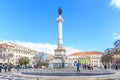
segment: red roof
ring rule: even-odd
[[[3,47],[3,44],[0,44],[0,47]]]
[[[95,51],[91,51],[89,52],[76,52],[69,55],[69,56],[73,56],[86,55],[93,55],[98,54],[102,54],[102,52]]]

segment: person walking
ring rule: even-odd
[[[8,66],[8,71],[11,71],[12,67],[12,65],[10,63]]]
[[[107,68],[106,63],[104,66],[105,71]]]
[[[116,64],[115,69],[116,70],[118,70],[118,66]]]
[[[20,66],[18,64],[17,69],[18,72],[20,67]]]
[[[4,66],[4,71],[7,72],[7,67],[8,67],[6,63]]]
[[[2,64],[0,62],[0,73],[2,70]]]
[[[77,69],[77,72],[80,72],[80,65],[79,61],[76,65]]]

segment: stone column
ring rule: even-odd
[[[59,15],[57,19],[58,25],[58,48],[62,48],[63,46],[63,41],[62,28],[62,24],[64,20],[63,21],[62,15]]]

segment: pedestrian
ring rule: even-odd
[[[115,69],[118,70],[118,66],[116,64]]]
[[[12,65],[10,63],[8,66],[8,71],[11,71],[12,67]]]
[[[84,67],[86,71],[87,68],[87,65],[85,63]]]
[[[17,69],[18,72],[20,67],[20,66],[18,64]]]
[[[10,72],[13,67],[12,64],[10,64]]]
[[[7,64],[4,64],[4,69],[6,73],[7,71],[7,66],[8,68]]]
[[[108,66],[104,65],[104,69],[108,68],[106,67]]]
[[[76,65],[77,69],[77,72],[80,72],[80,65],[79,61]]]
[[[2,69],[2,64],[0,62],[0,73]]]
[[[91,70],[93,70],[93,66],[91,66]]]

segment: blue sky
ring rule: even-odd
[[[63,14],[62,15],[64,19],[63,27],[64,45],[65,47],[69,47],[69,46],[79,50],[86,51],[94,51],[94,50],[103,52],[106,48],[113,47],[113,44],[116,39],[120,39],[120,0],[69,0],[0,0],[0,41],[7,40],[23,42],[29,42],[34,43],[45,44],[45,43],[53,45],[57,44],[57,32],[58,24],[56,20],[58,16],[58,8],[61,6],[63,10]]]

